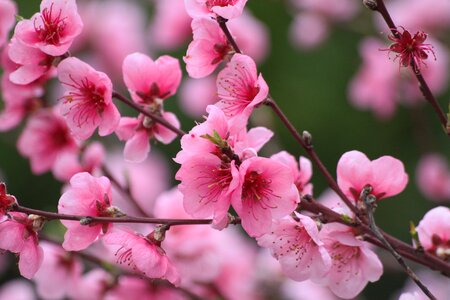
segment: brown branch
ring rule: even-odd
[[[180,129],[175,127],[162,117],[158,115],[152,113],[146,110],[140,106],[119,93],[115,91],[114,91],[112,96],[118,100],[122,102],[139,112],[153,120],[153,121],[158,123],[164,126],[179,136],[183,136],[187,133]]]
[[[136,217],[132,216],[116,217],[81,216],[75,215],[62,214],[34,209],[29,208],[17,205],[12,208],[11,211],[22,212],[22,213],[38,215],[43,217],[48,220],[61,220],[82,221],[84,225],[87,225],[95,223],[131,223],[154,224],[164,224],[168,226],[187,225],[204,225],[212,223],[212,219],[172,219],[158,218]],[[240,223],[240,218],[235,218],[230,224],[236,225]]]
[[[419,69],[415,63],[413,59],[410,63],[410,66],[419,84],[419,88],[422,93],[424,97],[430,104],[433,108],[442,126],[450,137],[450,131],[446,130],[448,121],[446,115],[440,106]],[[383,0],[376,0],[375,4],[372,0],[371,3],[374,3],[373,6],[368,7],[372,10],[379,12],[390,30],[393,36],[400,39],[400,35],[397,29],[397,27],[389,13],[385,5]]]
[[[240,54],[242,53],[236,42],[232,36],[226,24],[226,23],[228,20],[222,17],[218,16],[217,19],[216,19],[221,29],[224,33],[228,41],[231,45],[233,48],[235,52]]]

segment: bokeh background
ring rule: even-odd
[[[378,224],[386,231],[409,243],[409,221],[418,222],[425,212],[436,205],[423,195],[415,183],[416,166],[425,152],[439,152],[449,159],[450,149],[448,138],[442,131],[431,107],[423,103],[411,107],[399,106],[394,116],[387,120],[378,120],[371,111],[360,111],[350,103],[348,95],[349,83],[357,72],[362,62],[358,47],[363,38],[372,36],[386,40],[387,30],[381,31],[374,24],[374,14],[357,2],[359,9],[351,19],[343,22],[332,22],[328,24],[329,36],[314,48],[303,49],[291,41],[289,32],[295,17],[300,10],[287,1],[275,0],[250,0],[248,6],[255,17],[267,26],[269,42],[268,56],[258,65],[270,87],[270,92],[298,130],[308,130],[312,135],[315,149],[325,164],[334,175],[337,162],[344,152],[355,149],[364,152],[372,159],[385,155],[391,155],[403,161],[411,179],[405,191],[399,195],[382,202],[376,212]],[[0,134],[0,168],[2,178],[7,182],[9,192],[14,194],[23,205],[52,211],[56,209],[62,186],[50,173],[39,176],[32,175],[28,160],[19,155],[16,149],[16,141],[23,125],[13,131]],[[253,119],[253,124],[263,124],[270,127],[277,134],[274,140],[265,150],[264,154],[271,154],[283,148],[296,156],[306,155],[269,109],[261,108]],[[386,299],[403,286],[405,278],[388,255],[380,251],[381,258],[387,262],[386,271],[379,282],[368,285],[364,293],[365,299]],[[184,130],[189,130],[194,124],[195,118],[186,114],[180,107],[178,97],[174,96],[165,102],[166,110],[175,112],[180,119]],[[171,160],[179,150],[179,141],[168,145],[154,144],[152,150],[162,153],[174,176],[178,166]],[[190,38],[179,48],[168,51],[159,50],[152,46],[152,35],[146,34],[147,53],[155,58],[162,54],[169,54],[181,59],[185,52]],[[40,8],[38,0],[18,0],[19,14],[27,19]],[[127,1],[139,6],[144,15],[145,26],[151,25],[154,8],[152,1]],[[326,188],[325,180],[314,169],[313,182],[315,196],[319,196]],[[7,272],[0,275],[0,284],[19,274],[12,262]],[[437,97],[443,107],[449,106],[450,92],[447,87]],[[102,140],[108,148],[122,147],[116,136]],[[75,54],[83,56],[89,53],[89,44],[85,44]],[[101,26],[102,19],[98,18],[91,26]],[[442,40],[448,53],[449,40]],[[57,89],[55,83],[51,83],[48,90]],[[122,89],[120,79],[115,87]],[[116,43],[115,37],[111,35],[111,43]],[[54,231],[62,230],[55,225]],[[180,61],[185,75],[184,63]],[[128,11],[123,11],[124,19]],[[399,68],[399,77],[403,76]],[[333,0],[329,5],[335,5]]]

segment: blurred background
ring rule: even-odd
[[[377,50],[389,47],[388,31],[385,25],[359,1],[249,0],[245,23],[229,26],[237,38],[244,51],[255,58],[273,97],[299,131],[306,130],[312,134],[314,147],[324,163],[334,175],[339,157],[346,151],[360,150],[373,160],[385,154],[402,160],[411,179],[404,193],[381,202],[375,216],[379,226],[389,233],[405,241],[410,242],[409,221],[417,223],[429,209],[437,205],[448,205],[450,196],[432,194],[425,187],[434,183],[423,180],[424,190],[417,185],[418,167],[428,153],[439,153],[448,168],[450,153],[450,144],[430,106],[421,98],[411,71],[400,68],[394,54]],[[170,54],[180,59],[185,78],[177,95],[165,101],[165,109],[177,114],[185,131],[189,131],[200,118],[207,103],[215,103],[214,93],[197,87],[195,80],[188,79],[182,58],[191,39],[189,18],[180,13],[182,1],[157,1],[110,0],[106,1],[77,1],[79,11],[85,24],[85,31],[72,48],[71,52],[109,75],[114,81],[114,88],[126,92],[121,79],[121,60],[125,55],[140,50],[155,59],[162,54]],[[51,173],[38,176],[32,175],[28,160],[17,154],[16,143],[24,124],[0,135],[0,175],[7,183],[9,192],[15,195],[24,206],[55,211],[63,184],[55,179]],[[431,54],[424,72],[442,107],[446,110],[450,97],[448,86],[449,21],[439,21],[438,12],[415,8],[418,1],[386,1],[397,23],[414,32],[418,29],[426,30],[435,48],[436,61]],[[264,148],[262,155],[270,155],[284,148],[295,156],[306,155],[270,109],[259,108],[252,119],[252,125],[264,125],[276,132],[272,142]],[[386,252],[379,251],[380,257],[385,263],[385,272],[379,282],[368,285],[360,299],[387,299],[403,286],[406,278]],[[175,186],[174,174],[179,166],[172,161],[179,149],[178,140],[169,145],[152,143],[152,152],[159,154],[157,159],[170,167],[169,186]],[[39,9],[39,1],[18,0],[19,15],[29,19]],[[327,188],[324,178],[314,169],[313,180],[315,197],[319,197]],[[108,151],[122,152],[123,144],[114,135],[102,140]],[[12,259],[0,275],[0,284],[19,274]],[[56,81],[51,80],[45,95],[55,102],[61,93]],[[382,75],[369,72],[377,58],[387,63]],[[53,225],[46,229],[52,232],[61,232],[61,226]],[[122,106],[120,110],[131,116],[135,113]],[[404,15],[409,2],[409,19]],[[434,0],[437,6],[446,4],[442,1]],[[370,48],[376,58],[369,57]]]

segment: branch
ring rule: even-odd
[[[182,130],[178,128],[177,128],[171,124],[163,118],[161,116],[151,113],[127,98],[119,93],[115,91],[114,91],[112,95],[113,97],[139,112],[153,120],[153,121],[158,123],[164,126],[179,136],[183,136],[187,133]]]
[[[218,16],[217,19],[216,19],[221,29],[224,33],[228,41],[231,45],[233,48],[235,52],[240,54],[242,53],[236,42],[232,36],[226,24],[226,23],[228,20],[220,16]]]
[[[132,216],[116,217],[81,216],[75,215],[62,214],[34,209],[29,208],[18,205],[13,207],[11,211],[19,212],[41,216],[48,220],[62,220],[81,221],[83,225],[87,225],[95,223],[131,223],[154,224],[163,224],[168,226],[187,225],[203,225],[212,223],[212,219],[169,219],[159,218],[137,217]],[[229,223],[235,225],[240,223],[240,218],[236,217]]]
[[[447,117],[437,101],[428,85],[421,72],[417,67],[413,59],[410,66],[419,84],[419,88],[423,95],[426,100],[430,103],[434,110],[442,126],[445,130],[450,137],[450,131],[447,130]],[[400,35],[395,24],[388,11],[385,5],[383,0],[363,0],[364,4],[371,10],[379,12],[390,30],[394,37],[400,38]]]
[[[375,222],[374,214],[374,210],[376,206],[377,199],[374,195],[370,194],[372,190],[372,187],[368,186],[363,189],[361,195],[361,199],[364,203],[366,208],[366,212],[368,217],[369,226],[372,232],[385,247],[393,256],[396,259],[400,266],[402,266],[405,272],[428,297],[429,299],[434,300],[438,300],[421,281],[411,268],[407,265],[403,258],[393,247],[386,239],[377,226]]]

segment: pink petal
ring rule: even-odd
[[[149,138],[146,130],[138,130],[133,137],[126,142],[124,150],[124,157],[126,161],[133,162],[140,162],[144,161],[147,157],[150,150]]]

